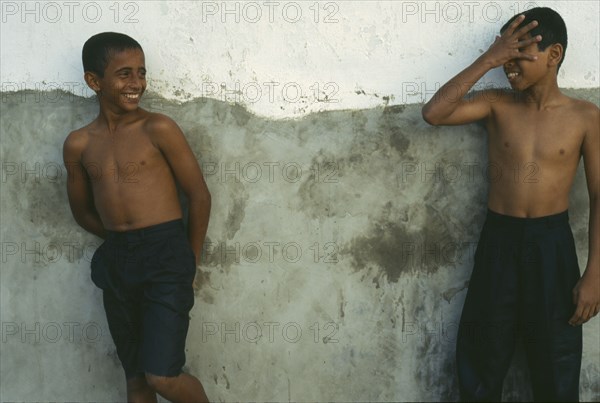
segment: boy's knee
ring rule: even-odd
[[[148,385],[145,378],[142,373],[138,375],[140,376],[137,376],[127,379],[127,386],[128,390],[130,390],[135,391],[144,389],[148,387]]]
[[[176,377],[171,377],[159,376],[147,373],[146,372],[145,378],[148,385],[155,391],[161,394],[168,391],[172,390],[175,386],[177,382],[178,378]]]

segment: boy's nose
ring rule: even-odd
[[[142,86],[142,79],[138,78],[140,77],[133,76],[132,77],[129,82],[129,86],[135,89],[140,89]]]

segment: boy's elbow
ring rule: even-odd
[[[426,104],[422,109],[422,117],[424,121],[431,125],[436,126],[440,125],[440,122],[436,115],[432,112],[430,106],[429,108],[429,104]]]
[[[594,192],[589,192],[590,209],[594,208],[596,209],[600,208],[600,200],[599,193],[596,191],[592,191]]]
[[[207,189],[204,196],[205,202],[209,210],[211,210],[210,209],[212,205],[212,197],[208,189]]]
[[[212,197],[208,188],[204,187],[204,189],[198,189],[190,194],[189,196],[190,200],[192,200],[200,204],[208,206],[210,208],[212,200]]]

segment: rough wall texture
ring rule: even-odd
[[[454,351],[457,326],[485,208],[488,169],[485,154],[485,132],[478,126],[431,128],[420,119],[420,105],[315,113],[296,120],[273,120],[255,116],[242,107],[204,98],[179,104],[149,94],[144,106],[172,117],[180,124],[202,167],[213,198],[213,209],[187,345],[188,369],[202,379],[210,398],[216,401],[375,401],[454,400],[458,398],[454,367]],[[124,397],[123,375],[104,318],[100,293],[89,279],[89,261],[100,240],[78,228],[71,216],[66,195],[66,173],[61,160],[61,145],[68,132],[89,122],[97,113],[97,103],[64,92],[31,92],[1,93],[1,211],[2,229],[1,312],[2,318],[1,401],[117,401]],[[581,380],[581,400],[600,401],[600,322],[597,318],[584,327],[584,357]],[[571,194],[571,221],[582,266],[586,263],[588,200],[581,166]],[[505,399],[517,401],[530,397],[526,366],[519,354],[505,384]],[[597,90],[573,90],[570,95],[599,102]]]

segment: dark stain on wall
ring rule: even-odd
[[[227,218],[225,223],[226,237],[230,241],[240,229],[243,221],[245,217],[245,210],[246,206],[249,196],[244,188],[242,192],[237,192],[237,196],[232,196],[233,200],[228,212]]]
[[[399,115],[405,112],[406,106],[404,105],[399,105],[397,106],[392,106],[384,108],[383,112],[379,120],[379,125],[378,129],[383,133],[387,133],[389,137],[390,146],[394,149],[401,155],[405,154],[410,145],[410,141],[404,132],[411,129],[403,125]]]
[[[376,265],[384,271],[387,277],[390,282],[397,282],[402,273],[410,273],[414,268],[408,259],[409,257],[403,249],[402,245],[409,245],[415,242],[416,238],[414,234],[410,232],[401,224],[393,222],[380,222],[373,225],[368,235],[355,238],[344,252],[350,254],[352,259],[352,264],[355,270],[361,270],[371,264]]]
[[[345,213],[344,203],[339,203],[336,186],[338,180],[343,174],[343,160],[339,160],[331,153],[320,149],[313,158],[306,174],[306,178],[300,185],[298,189],[297,194],[301,201],[300,209],[313,219],[321,219],[326,217],[343,216]]]
[[[353,268],[358,271],[370,266],[374,266],[380,269],[390,282],[397,282],[403,274],[421,273],[430,274],[434,273],[440,269],[451,265],[452,260],[445,251],[460,249],[460,254],[467,254],[465,250],[469,245],[464,243],[465,235],[464,229],[455,227],[445,214],[439,211],[426,201],[421,209],[424,214],[424,224],[418,229],[410,229],[410,218],[396,218],[390,219],[390,211],[395,208],[392,202],[388,202],[381,216],[374,218],[371,226],[366,235],[355,237],[348,245],[344,247],[342,253],[349,256]]]

